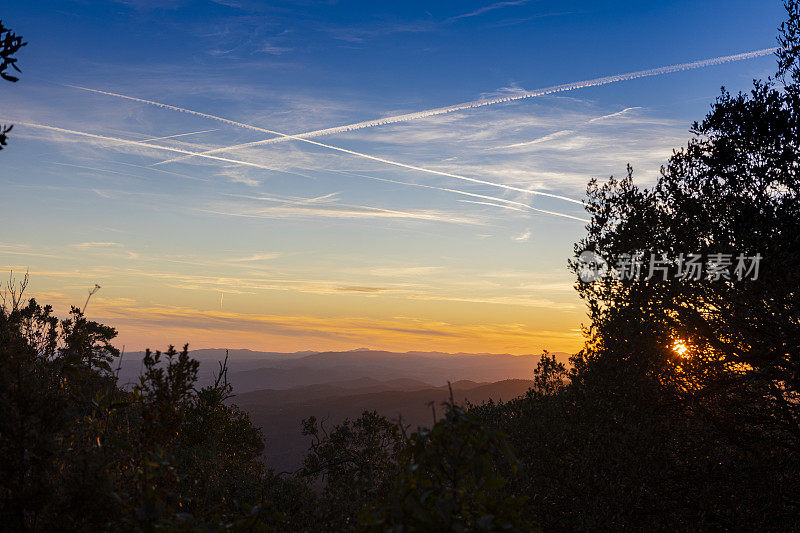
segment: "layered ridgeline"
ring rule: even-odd
[[[512,379],[489,383],[464,380],[440,387],[436,387],[410,379],[379,381],[368,377],[354,380],[301,387],[284,390],[267,389],[237,395],[232,401],[239,407],[247,411],[254,425],[261,428],[266,442],[264,458],[267,465],[279,471],[294,471],[300,467],[311,443],[311,438],[301,433],[301,421],[313,416],[322,421],[328,430],[348,418],[353,421],[365,411],[374,411],[394,422],[399,422],[413,430],[422,427],[429,427],[446,413],[441,404],[449,399],[451,389],[455,402],[462,404],[480,404],[490,400],[497,402],[509,400],[524,394],[533,385],[532,380]]]
[[[529,379],[539,360],[539,355],[482,354],[429,352],[407,352],[403,353],[360,349],[342,352],[302,352],[288,353],[228,350],[228,378],[236,394],[265,389],[286,389],[365,378],[383,381],[409,379],[438,387],[459,381],[494,382],[510,379]],[[219,371],[219,362],[225,359],[226,349],[202,349],[191,351],[189,355],[200,362],[199,381],[201,385],[210,382]],[[134,382],[141,371],[143,352],[134,352],[123,355],[119,377],[121,384]],[[566,362],[569,354],[556,353],[558,360]]]
[[[267,464],[279,471],[293,471],[299,467],[310,443],[309,437],[301,434],[301,420],[314,415],[330,426],[340,423],[346,418],[355,419],[365,410],[373,410],[392,420],[399,420],[413,429],[419,426],[429,426],[444,412],[439,405],[450,397],[450,383],[455,401],[478,404],[488,401],[510,400],[528,391],[540,355],[481,354],[426,352],[393,352],[360,349],[342,352],[302,352],[288,353],[228,350],[228,377],[235,395],[231,401],[248,412],[254,424],[262,429],[267,443],[265,458]],[[199,379],[201,385],[210,383],[219,372],[219,362],[225,359],[226,349],[204,349],[192,351],[191,356],[200,362]],[[121,383],[133,383],[138,379],[143,353],[130,353],[123,357],[119,375]],[[566,362],[568,354],[558,353],[558,358]]]

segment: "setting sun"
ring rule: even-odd
[[[687,353],[689,348],[685,342],[681,340],[675,340],[672,345],[672,350],[681,357],[688,357]]]

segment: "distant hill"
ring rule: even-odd
[[[247,349],[228,349],[229,372],[245,371],[254,368],[263,367],[278,362],[301,358],[316,353],[312,351],[286,352],[271,352],[255,351]],[[226,355],[226,349],[199,349],[190,351],[190,356],[200,362],[199,379],[201,385],[211,382],[219,369],[218,363],[224,360]],[[142,370],[143,351],[123,353],[119,375],[121,383],[128,383],[136,381]]]
[[[434,352],[411,352],[403,353],[367,350],[343,352],[322,352],[300,357],[266,362],[262,367],[230,372],[229,379],[236,389],[241,392],[263,389],[284,389],[356,378],[369,378],[385,381],[401,378],[417,380],[437,386],[442,386],[449,382],[467,380],[492,383],[508,379],[526,379],[532,376],[540,355],[480,354],[446,354]],[[566,360],[568,354],[558,354],[561,360]]]
[[[295,401],[305,401],[320,398],[325,398],[386,391],[407,391],[434,388],[431,384],[411,379],[402,378],[386,381],[381,381],[371,378],[360,378],[351,380],[329,383],[325,383],[286,389],[271,389],[259,390],[235,395],[235,402],[239,405],[263,405],[289,403]]]
[[[413,427],[430,425],[433,420],[432,401],[438,415],[443,412],[440,404],[449,398],[447,383],[451,383],[455,400],[460,403],[508,400],[528,391],[540,355],[481,354],[410,351],[403,353],[362,348],[350,351],[304,352],[287,353],[229,349],[228,377],[236,395],[230,401],[248,411],[255,424],[262,428],[267,442],[266,461],[278,471],[297,470],[308,448],[308,441],[300,433],[302,419],[311,416],[326,420],[327,426],[341,422],[345,417],[356,418],[365,410],[373,410],[394,420],[402,416],[403,423]],[[219,362],[225,358],[225,349],[192,350],[190,355],[200,361],[199,382],[201,386],[211,382],[219,369]],[[125,354],[119,374],[122,383],[131,383],[139,379],[143,351]],[[557,353],[559,360],[566,362],[569,354]]]
[[[434,408],[438,417],[444,412],[440,404],[449,398],[451,392],[447,386],[431,387],[414,380],[396,380],[381,382],[373,380],[363,380],[360,385],[352,381],[309,386],[283,390],[263,390],[237,395],[231,401],[248,412],[255,425],[261,427],[267,442],[265,457],[267,463],[278,471],[293,471],[299,467],[309,445],[308,439],[300,434],[301,419],[313,416],[325,421],[327,427],[339,423],[346,418],[355,419],[365,410],[373,410],[395,421],[402,417],[403,424],[415,429],[420,426],[430,426],[433,421]],[[526,393],[533,381],[513,379],[491,383],[467,381],[459,381],[452,384],[453,397],[457,403],[469,402],[478,404],[491,399],[496,401],[508,400]]]
[[[229,350],[228,377],[237,394],[266,389],[288,389],[358,379],[369,379],[385,382],[401,379],[413,380],[438,387],[451,383],[465,380],[493,383],[509,379],[530,379],[540,356],[532,355],[450,353],[414,351],[402,353],[361,348],[349,351],[305,352],[286,353],[245,350]],[[191,356],[200,361],[199,385],[210,383],[220,368],[218,364],[225,356],[225,349],[204,349],[191,351]],[[135,382],[142,369],[141,362],[143,351],[124,355],[120,372],[121,383]],[[569,354],[557,353],[558,359],[566,362]]]

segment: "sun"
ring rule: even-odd
[[[689,348],[685,342],[681,340],[675,340],[672,345],[672,350],[681,357],[688,357],[687,354]]]

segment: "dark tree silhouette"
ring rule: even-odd
[[[694,137],[683,150],[675,151],[654,188],[644,189],[633,184],[631,169],[624,179],[589,184],[587,209],[593,217],[586,238],[576,245],[576,252],[590,248],[603,254],[617,270],[622,270],[624,254],[644,254],[643,275],[619,280],[610,275],[596,283],[579,283],[579,293],[589,303],[592,323],[581,363],[624,366],[628,375],[657,380],[684,401],[697,403],[711,396],[746,394],[746,411],[781,431],[787,443],[800,444],[800,207],[800,83],[798,33],[800,9],[796,0],[787,2],[789,20],[782,25],[778,75],[785,78],[785,87],[771,80],[755,82],[749,94],[732,95],[724,89],[703,121],[692,126]],[[701,253],[705,259],[720,254],[732,261],[729,277],[715,278],[704,259],[701,280],[683,279],[677,275],[690,253]],[[751,274],[740,281],[734,274],[738,256],[762,256],[757,279]],[[659,272],[648,279],[650,254],[667,257],[668,275]],[[677,340],[684,343],[680,354],[673,349]],[[763,410],[754,408],[754,402],[764,402]]]
[[[120,352],[110,344],[117,332],[112,328],[86,319],[80,309],[73,307],[67,320],[54,317],[52,307],[39,305],[35,300],[22,301],[27,278],[19,285],[10,282],[6,291],[0,291],[0,523],[10,531],[111,530],[134,531],[186,531],[203,530],[252,531],[273,530],[287,518],[272,507],[272,501],[282,501],[287,509],[299,508],[310,496],[303,486],[285,483],[268,471],[260,460],[264,445],[260,430],[253,427],[247,415],[228,402],[231,395],[224,362],[217,380],[207,387],[196,387],[198,362],[189,358],[186,346],[180,353],[171,346],[165,353],[146,351],[140,381],[130,389],[120,386],[110,363]]]
[[[22,40],[22,37],[17,35],[12,31],[4,26],[0,20],[0,77],[11,82],[18,82],[18,77],[8,73],[9,67],[15,71],[20,73],[20,69],[16,66],[17,58],[13,56],[27,43]],[[12,129],[14,125],[0,125],[0,150],[7,145],[7,135]]]

